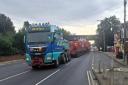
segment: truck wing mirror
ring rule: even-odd
[[[24,39],[24,44],[26,40],[25,41],[25,35],[23,41]]]

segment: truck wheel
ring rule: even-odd
[[[65,64],[66,62],[66,57],[63,53],[61,56],[62,56],[62,64]]]
[[[69,57],[67,53],[65,54],[66,62],[70,61],[69,60]]]
[[[76,54],[73,55],[74,58],[77,58],[78,56],[77,52]]]
[[[68,61],[72,60],[71,59],[71,56],[69,52],[68,54],[67,58],[68,56]]]
[[[58,59],[54,61],[54,66],[56,69],[59,65],[59,60]]]
[[[69,54],[68,58],[70,62],[71,60],[71,56]]]

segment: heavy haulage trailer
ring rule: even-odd
[[[77,35],[68,35],[70,36],[65,36],[65,38],[69,41],[70,45],[70,53],[71,57],[78,57],[86,53],[86,52],[90,51],[91,44],[90,43],[88,40],[84,39],[81,38],[76,36]]]
[[[24,39],[26,50],[26,62],[35,69],[36,68],[38,68],[45,65],[55,65],[53,66],[58,67],[61,63],[65,63],[69,61],[70,61],[71,57],[70,58],[69,47],[69,42],[63,38],[63,33],[58,29],[60,28],[54,25],[52,25],[45,23],[47,24],[33,24],[28,27],[30,28],[27,28]]]

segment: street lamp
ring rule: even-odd
[[[125,52],[125,48],[126,36],[126,8],[127,2],[128,1],[124,0],[124,37],[123,42],[124,54],[123,52],[124,61],[127,61],[126,53]]]

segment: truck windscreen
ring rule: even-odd
[[[27,42],[30,43],[47,43],[49,41],[48,37],[50,36],[50,32],[29,32],[31,33],[27,33]]]

